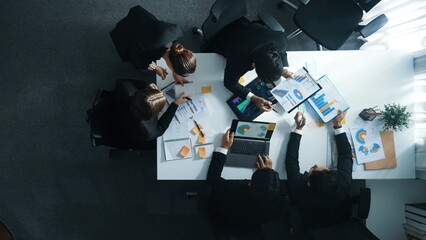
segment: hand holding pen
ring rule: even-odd
[[[297,112],[294,118],[294,119],[296,123],[296,129],[302,130],[306,123],[306,116],[301,112]]]
[[[182,93],[177,97],[176,98],[174,102],[175,104],[180,105],[187,102],[191,100],[192,99],[186,96],[184,96],[184,92]]]

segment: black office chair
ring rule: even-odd
[[[215,240],[264,240],[265,237],[263,233],[261,228],[257,229],[247,229],[244,233],[240,232],[236,232],[231,229],[227,226],[211,217],[209,210],[209,203],[212,192],[212,190],[210,186],[206,184],[203,184],[201,189],[197,192],[188,192],[186,193],[188,197],[192,197],[196,196],[198,199],[197,204],[197,210],[209,223],[212,228],[214,234]]]
[[[368,216],[370,207],[371,193],[369,188],[361,188],[359,196],[347,197],[343,202],[336,206],[322,209],[312,209],[304,207],[302,208],[296,205],[292,205],[290,217],[293,227],[294,234],[297,239],[322,240],[322,239],[333,240],[380,240],[376,236],[367,229],[365,225],[365,220]],[[353,212],[353,205],[357,205],[357,211]]]
[[[192,32],[202,35],[204,39],[204,45],[201,50],[206,49],[210,41],[218,32],[231,23],[241,18],[244,18],[247,14],[247,7],[246,0],[217,0],[212,6],[209,15],[200,28],[194,27]],[[258,15],[259,20],[253,22],[257,23],[262,24],[275,31],[279,31],[284,33],[284,29],[278,21],[271,15],[267,12],[263,10],[264,11],[259,12]]]
[[[139,156],[139,149],[135,149],[130,146],[126,142],[122,136],[120,127],[121,123],[118,112],[116,108],[115,97],[115,92],[109,91],[99,88],[98,90],[91,108],[86,111],[86,121],[90,126],[90,135],[91,143],[93,147],[103,146],[110,147],[109,154],[109,158],[114,159],[131,159]]]
[[[386,16],[382,14],[366,25],[360,25],[363,14],[363,10],[368,11],[376,4],[368,4],[363,0],[343,0],[301,0],[300,6],[298,6],[288,0],[283,1],[296,10],[293,20],[298,29],[286,37],[291,39],[303,32],[316,42],[319,50],[322,50],[322,46],[331,50],[336,50],[340,48],[354,31],[359,32],[363,37],[367,37],[385,25],[387,21]]]

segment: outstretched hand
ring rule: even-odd
[[[338,114],[332,121],[334,127],[339,128],[342,126],[342,122],[346,115],[346,112],[342,112],[341,110],[338,110]]]

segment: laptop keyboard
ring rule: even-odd
[[[260,142],[252,141],[254,142],[248,141],[242,141],[234,140],[234,142],[231,148],[231,152],[237,154],[246,154],[251,155],[264,154],[266,149],[265,148],[265,142]]]

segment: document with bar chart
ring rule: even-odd
[[[316,82],[321,85],[322,89],[312,96],[310,97],[308,101],[315,111],[320,117],[323,122],[326,123],[336,117],[338,113],[338,110],[345,111],[350,108],[349,106],[330,80],[325,74]]]
[[[306,100],[321,89],[321,86],[310,76],[305,68],[301,68],[293,74],[297,77],[292,78],[288,78],[282,81],[274,88],[271,91],[272,94],[278,102],[282,105],[285,110],[289,113]]]

